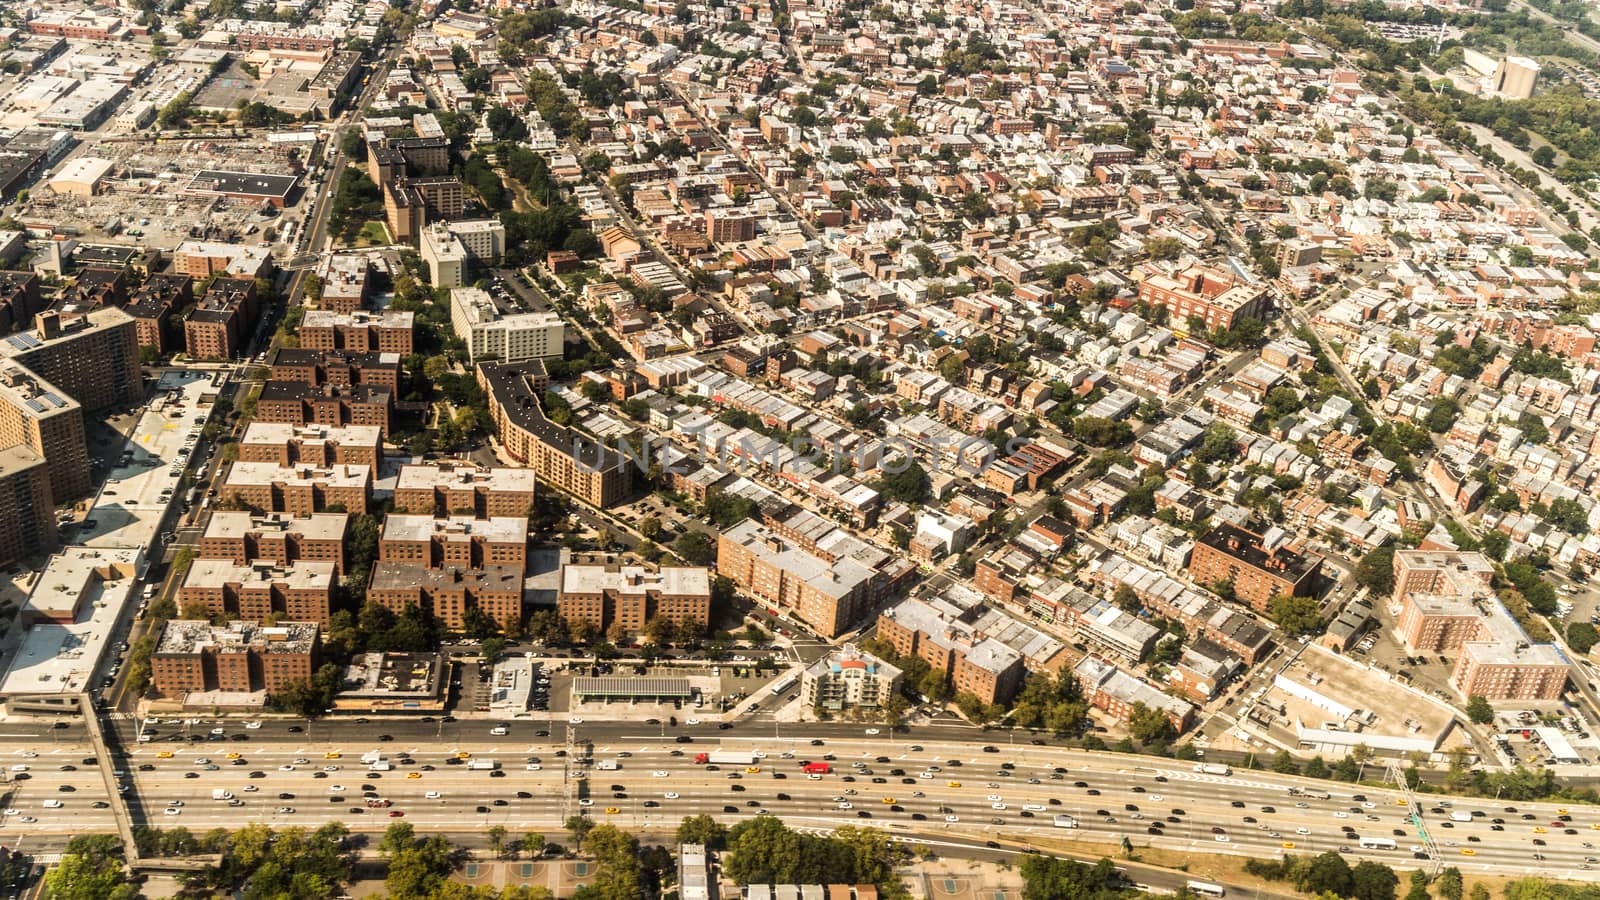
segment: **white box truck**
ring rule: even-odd
[[[1201,763],[1194,766],[1194,771],[1198,773],[1227,776],[1231,775],[1232,771],[1230,767],[1226,765],[1209,763]]]
[[[472,759],[467,764],[467,768],[471,770],[496,770],[499,766],[495,760],[490,759]]]
[[[1060,828],[1077,828],[1077,822],[1073,816],[1067,815],[1056,815],[1054,818],[1054,826]]]
[[[211,795],[212,799],[218,801],[226,801],[231,800],[235,797],[232,793],[224,789],[217,788],[212,790]]]
[[[619,761],[612,759],[605,759],[599,761],[596,766],[598,770],[612,771],[621,768]]]
[[[392,767],[391,763],[386,760],[381,758],[368,764],[368,771],[381,772],[390,771]]]

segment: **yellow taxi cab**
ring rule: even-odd
[[[460,751],[455,754],[455,758],[462,760],[467,760],[471,758],[472,754],[466,751]]]
[[[225,755],[228,760],[236,760],[241,758],[241,754],[237,752],[230,752]]]
[[[1285,849],[1295,849],[1296,847],[1295,842],[1289,841],[1282,842],[1282,847]]]
[[[885,797],[881,799],[881,803],[888,805],[892,805],[897,802],[896,798],[890,797]]]
[[[324,759],[335,760],[342,758],[342,753],[338,751],[329,751],[324,754]]]
[[[1589,827],[1591,830],[1600,831],[1600,823],[1592,823]]]
[[[746,768],[746,773],[753,774],[757,774],[761,771],[760,767],[755,766],[751,766]]]
[[[1394,801],[1396,806],[1405,807],[1409,807],[1409,803],[1406,799],[1402,798],[1398,798]]]
[[[1476,856],[1476,850],[1469,848],[1462,848],[1460,851],[1461,855],[1466,856]]]
[[[619,813],[620,809],[616,807],[607,807],[604,812],[609,815],[614,815]]]
[[[1558,808],[1556,812],[1558,816],[1563,815],[1569,815],[1569,810],[1565,808]]]
[[[412,772],[407,773],[407,779],[414,780],[420,779],[422,776],[420,772]]]
[[[170,759],[174,758],[174,753],[171,751],[165,751],[165,750],[157,753],[156,755],[158,759]]]
[[[948,781],[947,786],[951,788],[959,788],[963,785],[958,781]]]
[[[1533,829],[1533,833],[1540,834],[1544,834],[1548,832],[1547,828],[1543,826],[1535,826]]]

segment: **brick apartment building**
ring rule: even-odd
[[[233,464],[218,495],[225,504],[233,504],[256,513],[283,512],[298,516],[307,516],[334,507],[348,513],[365,513],[369,511],[372,469],[368,466],[343,464],[328,466],[301,464],[282,466],[273,463],[240,461]]]
[[[1270,599],[1274,597],[1309,596],[1314,588],[1323,562],[1319,557],[1302,555],[1286,546],[1287,537],[1280,529],[1270,528],[1264,535],[1250,532],[1229,523],[1223,523],[1211,529],[1195,542],[1188,569],[1190,577],[1199,584],[1210,585],[1221,580],[1231,583],[1236,598],[1265,613]]]
[[[269,356],[270,380],[297,382],[310,385],[335,384],[357,384],[383,387],[397,396],[400,390],[401,358],[397,353],[358,352],[339,350],[312,350],[296,348],[275,348]]]
[[[250,424],[240,441],[240,461],[273,463],[282,466],[301,464],[326,467],[341,464],[368,466],[376,470],[382,465],[382,429],[374,425],[356,425],[336,426],[313,424],[300,425],[255,421]]]
[[[577,432],[549,421],[541,410],[542,384],[547,381],[542,362],[517,364],[478,363],[477,380],[489,397],[489,411],[499,440],[506,453],[538,474],[539,478],[597,507],[606,508],[624,500],[632,489],[635,463]]]
[[[394,353],[403,358],[413,352],[414,313],[397,311],[374,312],[361,310],[350,313],[339,313],[323,310],[313,310],[305,312],[298,334],[301,349],[310,350]]]
[[[256,286],[254,280],[235,278],[218,278],[194,307],[184,322],[186,352],[191,358],[208,360],[231,359],[238,355],[258,321]]]
[[[190,692],[212,691],[273,693],[296,681],[309,680],[316,666],[320,643],[317,625],[307,622],[284,622],[270,628],[239,620],[217,627],[206,621],[173,619],[167,622],[151,660],[152,683],[161,694],[171,697]]]
[[[360,426],[377,427],[384,436],[388,434],[392,394],[388,388],[361,384],[328,384],[316,385],[287,381],[269,381],[264,384],[258,399],[256,421],[293,425]]]
[[[741,588],[776,608],[791,609],[821,636],[831,639],[852,628],[874,600],[876,572],[850,557],[829,560],[799,546],[797,542],[749,519],[718,535],[717,573],[733,580]]]
[[[192,604],[203,604],[208,614],[260,623],[274,616],[327,626],[336,574],[332,562],[304,560],[283,564],[270,560],[257,560],[238,565],[232,559],[196,559],[190,566],[177,596],[180,609]]]
[[[1203,320],[1207,328],[1234,328],[1242,318],[1263,318],[1271,304],[1270,295],[1264,285],[1250,283],[1223,271],[1203,266],[1194,266],[1184,271],[1170,275],[1160,273],[1152,274],[1140,283],[1138,296],[1142,302],[1167,307],[1175,327],[1184,328],[1189,317],[1196,316]]]
[[[1434,550],[1399,550],[1394,554],[1395,599],[1402,607],[1397,629],[1412,652],[1457,655],[1450,682],[1463,698],[1479,695],[1489,700],[1557,700],[1566,691],[1570,663],[1555,645],[1534,643],[1493,591],[1493,565],[1481,553]]]
[[[336,575],[344,574],[344,542],[349,516],[345,513],[315,513],[305,517],[280,514],[259,515],[241,511],[218,510],[213,513],[201,538],[199,552],[201,559],[228,560],[239,566],[257,560],[267,560],[283,567],[301,561],[330,562]]]
[[[664,567],[654,572],[642,566],[569,565],[563,566],[557,599],[558,611],[565,621],[587,620],[603,632],[618,624],[630,634],[637,634],[649,620],[660,617],[680,626],[691,624],[703,629],[708,623],[711,596],[709,570],[704,567]]]
[[[181,332],[175,320],[175,314],[193,302],[193,278],[183,274],[160,273],[151,276],[133,295],[124,310],[134,319],[137,343],[141,347],[153,347],[158,353],[165,354],[174,351],[180,342]]]
[[[1014,649],[974,628],[969,616],[937,599],[930,602],[907,598],[879,615],[876,636],[894,646],[896,655],[903,657],[915,656],[925,660],[932,669],[947,673],[953,693],[970,693],[985,703],[1007,702],[1015,696],[1025,674],[1024,657]]]
[[[412,605],[425,610],[449,630],[470,629],[474,610],[505,631],[516,627],[521,623],[523,582],[526,569],[527,522],[525,516],[473,517],[391,514],[385,520],[379,543],[379,557],[369,583],[368,601],[379,603],[399,614]]]
[[[434,465],[406,465],[401,468],[394,492],[394,509],[400,512],[432,516],[469,515],[482,518],[508,516],[526,517],[533,509],[536,479],[533,472],[525,469],[480,467],[448,463]]]

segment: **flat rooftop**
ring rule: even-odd
[[[372,474],[370,466],[339,464],[323,467],[306,464],[283,466],[268,462],[234,462],[225,483],[229,486],[256,485],[270,485],[275,483],[316,482],[335,487],[358,487],[368,484]]]
[[[710,575],[707,567],[664,567],[657,571],[652,571],[643,566],[632,565],[616,567],[592,565],[566,565],[562,571],[561,594],[588,594],[609,593],[621,595],[640,595],[655,593],[670,596],[710,596]]]
[[[302,443],[331,443],[355,445],[378,445],[381,441],[381,430],[380,426],[356,425],[335,426],[322,424],[304,424],[252,422],[247,428],[241,440],[241,444],[265,444],[280,446],[295,441]]]
[[[168,622],[155,649],[155,654],[192,654],[207,651],[234,653],[250,650],[259,653],[310,653],[316,641],[318,630],[316,624],[304,622],[282,622],[275,626],[266,626],[244,621],[234,621],[222,626],[214,626],[209,621],[175,619]]]
[[[479,467],[467,465],[413,465],[401,466],[395,490],[448,489],[482,488],[489,491],[530,492],[535,490],[537,478],[532,469],[501,467]]]
[[[380,540],[409,541],[425,541],[436,537],[447,542],[481,539],[494,543],[526,542],[528,531],[527,519],[516,517],[502,517],[476,518],[469,516],[436,517],[428,515],[390,513],[385,517]]]
[[[345,513],[314,513],[308,516],[295,516],[285,513],[254,514],[247,511],[218,511],[213,512],[203,538],[218,539],[239,539],[251,534],[271,536],[294,534],[305,540],[330,540],[341,539],[345,533],[349,516]]]
[[[183,500],[178,488],[182,476],[172,471],[187,440],[193,438],[196,444],[213,407],[210,398],[220,390],[213,382],[221,377],[217,372],[173,370],[162,374],[152,396],[166,398],[164,403],[147,406],[138,421],[132,435],[120,449],[107,452],[113,467],[84,520],[97,523],[89,528],[79,527],[76,542],[94,547],[146,549],[155,543],[167,515]]]
[[[212,170],[201,170],[194,175],[184,189],[189,192],[255,196],[266,198],[285,198],[298,182],[298,176],[247,172]]]
[[[198,559],[193,561],[184,581],[184,588],[220,588],[234,583],[246,588],[254,586],[280,585],[287,590],[330,590],[334,581],[334,563],[328,561],[300,560],[283,566],[265,560],[236,566],[232,560],[214,559]]]
[[[52,557],[29,597],[28,609],[44,609],[69,604],[77,609],[72,620],[35,619],[25,613],[19,623],[26,631],[0,682],[0,696],[73,694],[89,690],[117,618],[135,592],[142,555],[141,550],[69,547]]]

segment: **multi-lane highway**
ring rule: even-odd
[[[462,835],[501,825],[513,833],[558,830],[567,814],[582,813],[636,830],[668,831],[683,817],[705,812],[730,823],[768,810],[796,827],[825,829],[844,824],[872,824],[904,837],[990,841],[1021,847],[1037,836],[1201,852],[1254,856],[1339,850],[1404,866],[1423,845],[1398,792],[1252,772],[1206,774],[1178,761],[999,744],[990,753],[974,743],[918,738],[920,745],[861,733],[811,744],[813,730],[781,738],[702,730],[684,744],[656,727],[623,723],[573,726],[579,758],[565,756],[567,724],[542,737],[533,723],[516,723],[508,735],[490,735],[491,722],[317,724],[310,735],[271,721],[252,731],[231,722],[227,741],[168,740],[186,727],[158,724],[155,742],[126,745],[127,798],[136,823],[201,831],[253,821],[311,826],[335,819],[371,832],[403,818],[423,831]],[[1586,878],[1600,838],[1600,810],[1455,798],[1449,807],[1424,796],[1424,819],[1439,859],[1464,869]],[[43,739],[0,730],[0,764],[12,778],[0,830],[10,836],[26,833],[34,850],[56,848],[72,834],[113,826],[96,771],[84,763],[89,751],[70,728]],[[763,754],[763,759],[711,769],[694,761],[695,753],[719,749]],[[821,761],[830,754],[832,771],[813,780],[800,771],[801,761]],[[359,757],[376,749],[394,768],[371,772]],[[1396,849],[1362,849],[1361,838],[1393,839]],[[1073,816],[1077,829],[1056,829],[1056,815]],[[207,736],[211,723],[195,723],[186,730]],[[500,775],[470,765],[492,759]],[[233,794],[232,801],[212,799],[216,788]],[[391,805],[369,808],[367,796]]]

